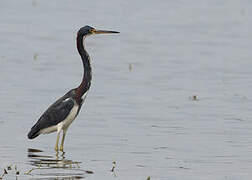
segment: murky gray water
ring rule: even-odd
[[[251,179],[252,153],[252,91],[251,72],[252,64],[252,2],[231,0],[187,1],[100,1],[63,1],[35,0],[15,1],[1,0],[0,5],[0,100],[0,172],[9,165],[13,166],[4,179],[13,179],[15,175],[14,165],[20,172],[17,179],[76,179],[80,178],[91,179],[139,179],[146,180],[149,175],[151,179],[168,180],[222,179],[234,180]],[[93,68],[93,77],[92,88],[78,117],[69,130],[66,138],[65,149],[66,153],[56,155],[53,149],[57,134],[41,136],[30,142],[26,136],[29,130],[48,106],[70,89],[78,85],[82,76],[82,66],[75,44],[76,31],[86,24],[99,28],[120,31],[120,35],[97,35],[86,40],[86,46],[91,57]],[[111,171],[114,160],[116,163],[113,174]]]

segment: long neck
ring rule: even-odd
[[[80,55],[81,56],[84,70],[82,81],[80,85],[76,88],[76,94],[78,99],[80,99],[83,95],[84,94],[89,90],[91,83],[92,75],[92,71],[90,62],[90,58],[87,52],[84,48],[83,39],[84,41],[85,35],[78,35],[77,38],[77,48]]]

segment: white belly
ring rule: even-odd
[[[78,112],[78,105],[75,104],[68,116],[67,116],[65,120],[63,120],[60,124],[59,122],[59,126],[62,122],[62,129],[68,128],[68,127],[73,121],[76,117]]]

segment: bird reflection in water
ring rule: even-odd
[[[92,171],[84,170],[80,168],[80,163],[82,162],[70,160],[65,157],[65,152],[61,152],[59,153],[57,152],[55,156],[47,155],[43,155],[43,151],[38,149],[32,149],[28,148],[28,152],[29,164],[36,168],[29,169],[26,173],[28,175],[32,175],[34,180],[35,179],[41,179],[41,177],[43,177],[42,179],[60,179],[64,180],[69,179],[83,179],[85,174],[93,174],[93,172]]]

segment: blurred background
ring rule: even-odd
[[[0,0],[0,7],[0,172],[10,166],[6,179],[41,179],[134,179],[142,179],[177,180],[247,179],[251,178],[252,153],[252,115],[251,111],[252,103],[252,70],[252,30],[252,2],[247,0],[242,1],[228,0],[207,0],[199,1],[189,0],[165,1],[137,0],[86,1],[48,0]],[[98,35],[88,37],[85,42],[87,50],[91,58],[93,70],[93,79],[91,88],[79,115],[69,129],[65,144],[65,154],[56,155],[53,148],[56,138],[55,133],[39,137],[32,141],[27,139],[27,134],[32,126],[51,103],[71,89],[79,85],[83,72],[81,60],[76,49],[76,34],[80,27],[89,25],[99,29],[121,31],[119,35]]]

